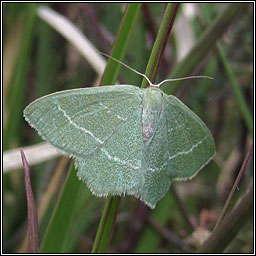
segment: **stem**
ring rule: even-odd
[[[121,199],[122,198],[118,196],[112,197],[108,196],[110,197],[107,197],[103,212],[94,242],[93,247],[91,252],[94,253],[103,253],[107,251],[112,236],[114,225],[116,218],[119,206]]]
[[[155,82],[159,64],[161,59],[171,31],[177,12],[178,8],[180,4],[178,3],[174,3],[170,4],[170,2],[167,6],[163,19],[163,20],[160,26],[158,34],[151,53],[145,73],[145,74],[153,84]],[[141,88],[145,88],[149,85],[146,79],[143,79],[141,86]]]
[[[123,59],[128,43],[132,29],[133,28],[140,9],[141,3],[130,3],[129,5],[128,3],[121,24],[119,28],[118,34],[116,37],[112,51],[110,55],[116,59],[120,61]],[[100,82],[100,85],[114,85],[117,79],[120,67],[120,64],[113,60],[109,59],[108,63],[105,69],[104,73]]]
[[[218,220],[217,221],[217,225],[216,223],[215,229],[217,228],[222,221],[226,214],[233,198],[236,190],[244,172],[245,172],[247,163],[248,163],[250,157],[253,150],[253,143],[252,143],[246,156],[244,160],[238,175],[236,179],[228,197],[226,201],[223,209],[219,216]]]

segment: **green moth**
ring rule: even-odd
[[[26,107],[24,114],[25,118],[32,127],[36,129],[41,137],[74,159],[78,170],[78,177],[84,181],[96,196],[119,195],[133,195],[141,200],[153,209],[156,204],[167,192],[173,180],[185,180],[191,178],[211,160],[215,152],[215,147],[213,139],[205,124],[187,107],[175,97],[164,93],[159,88],[153,87],[143,89],[130,85],[117,85],[92,88],[76,89],[59,92],[39,98]]]

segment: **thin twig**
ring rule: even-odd
[[[250,147],[244,160],[238,175],[231,190],[223,208],[222,212],[220,214],[215,227],[214,229],[216,229],[221,222],[225,216],[227,212],[233,198],[236,190],[244,172],[245,172],[247,163],[248,163],[250,157],[253,150],[253,142],[250,146]]]

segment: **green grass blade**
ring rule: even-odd
[[[76,251],[82,236],[86,234],[90,233],[91,228],[91,224],[95,219],[95,214],[102,206],[102,200],[100,199],[95,199],[95,198],[88,189],[85,184],[80,185],[79,198],[77,199],[75,212],[73,215],[72,222],[72,226],[71,230],[67,235],[65,242],[63,251],[66,253],[71,253]]]
[[[38,24],[38,39],[39,37],[38,46],[38,52],[36,65],[37,71],[37,75],[38,81],[37,85],[38,91],[39,96],[47,95],[48,93],[52,92],[53,83],[52,82],[52,72],[54,65],[56,61],[52,57],[54,53],[54,51],[51,46],[51,37],[52,31],[47,24],[40,20]]]
[[[16,61],[13,73],[10,83],[10,87],[8,91],[7,101],[8,109],[8,118],[5,125],[4,130],[3,150],[9,149],[13,141],[18,133],[23,116],[22,114],[24,105],[23,103],[24,95],[24,91],[28,70],[30,57],[32,52],[32,48],[31,46],[33,38],[34,32],[34,26],[36,18],[36,4],[30,4],[26,4],[26,8],[24,10],[24,19],[20,45],[19,52]]]
[[[82,183],[77,177],[76,172],[74,165],[69,172],[68,177],[67,177],[61,194],[49,225],[48,226],[47,230],[40,248],[40,253],[58,253],[62,252],[65,245],[65,241],[68,233],[71,227],[71,222],[73,215],[76,202],[76,199],[79,195],[80,187]]]
[[[118,37],[117,37],[112,50],[111,56],[119,60],[122,60],[124,56],[130,36],[130,34],[134,24],[140,8],[141,4],[136,3],[132,3],[127,6],[126,11],[124,16],[118,33]],[[112,85],[116,82],[118,74],[120,68],[120,64],[115,61],[109,58],[109,62],[104,72],[103,76],[101,80],[100,85]]]
[[[153,82],[155,81],[158,68],[165,46],[168,39],[175,19],[179,5],[180,4],[176,3],[171,4],[169,3],[166,8],[164,16],[158,32],[158,34],[153,47],[148,63],[145,73],[146,76]],[[148,81],[144,78],[141,85],[141,88],[144,88],[148,86]]]
[[[118,208],[119,208],[120,199],[122,199],[118,196],[114,197],[109,197],[107,198],[99,225],[97,233],[95,239],[93,247],[91,252],[94,253],[102,253],[106,252],[111,238],[116,217]]]
[[[226,72],[229,79],[234,92],[237,103],[243,116],[244,120],[251,135],[252,137],[253,135],[253,121],[251,115],[244,98],[234,74],[230,66],[223,50],[220,45],[221,44],[217,44],[217,49],[222,61]]]

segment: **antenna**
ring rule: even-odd
[[[126,64],[119,60],[109,55],[98,50],[96,50],[96,51],[105,56],[108,57],[113,60],[124,66],[129,69],[133,71],[139,75],[140,75],[146,79],[151,87],[156,87],[160,88],[160,86],[166,82],[178,81],[190,79],[202,78],[213,79],[212,77],[206,76],[191,76],[180,78],[166,79],[161,82],[157,84],[153,84],[148,77],[144,74],[132,68]]]

